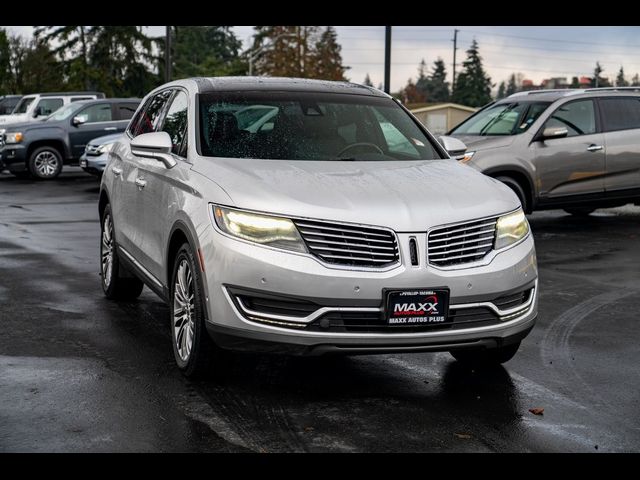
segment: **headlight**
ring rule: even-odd
[[[5,133],[5,143],[10,144],[20,143],[21,142],[23,138],[23,134],[20,132],[8,132],[10,133]]]
[[[473,157],[476,152],[474,151],[467,151],[462,155],[456,156],[456,159],[461,163],[465,164],[469,162]]]
[[[110,151],[113,147],[114,143],[108,143],[102,145],[96,149],[96,152],[100,154],[106,153]]]
[[[517,211],[499,218],[497,222],[496,241],[495,249],[498,250],[518,242],[526,236],[529,232],[529,225],[524,213],[521,209],[517,210]]]
[[[274,217],[214,206],[213,211],[216,224],[223,232],[235,237],[267,246],[306,253],[307,249],[296,227],[290,219]]]

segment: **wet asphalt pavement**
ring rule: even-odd
[[[0,173],[0,451],[102,452],[107,451],[178,452],[517,452],[526,451],[615,452],[640,450],[640,247],[640,206],[599,211],[585,219],[575,219],[558,210],[529,216],[537,246],[540,275],[540,307],[537,327],[525,340],[517,356],[503,368],[485,372],[462,369],[447,353],[311,359],[244,355],[235,357],[231,372],[222,379],[194,382],[184,379],[174,366],[167,307],[147,289],[137,302],[116,304],[103,298],[98,273],[98,181],[71,167],[56,182],[34,183]],[[531,414],[529,408],[545,408],[542,417]]]

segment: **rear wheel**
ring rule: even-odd
[[[107,205],[102,216],[102,228],[100,248],[101,269],[102,283],[103,290],[107,298],[117,300],[133,300],[139,297],[142,291],[144,285],[142,281],[132,275],[123,268],[120,263],[117,252],[114,231],[113,222],[110,205]]]
[[[576,208],[573,208],[563,209],[568,213],[575,216],[587,216],[592,213],[595,209],[596,208],[582,207],[574,207]]]
[[[214,371],[219,371],[224,354],[214,343],[206,330],[205,321],[205,308],[203,300],[204,296],[201,287],[201,273],[193,251],[189,244],[185,243],[179,248],[174,262],[171,285],[170,308],[171,332],[174,355],[177,365],[184,375],[188,377],[201,377]]]
[[[498,365],[507,362],[513,358],[519,349],[520,342],[505,346],[491,349],[471,350],[465,350],[451,351],[450,354],[460,363],[472,365]]]
[[[60,153],[55,147],[49,146],[44,146],[36,149],[30,155],[28,164],[29,170],[34,177],[41,180],[47,180],[56,178],[61,173],[63,161]]]
[[[514,191],[518,197],[521,203],[524,212],[529,212],[529,204],[526,193],[524,189],[519,182],[514,179],[510,177],[504,176],[500,176],[495,179],[500,181],[506,185]]]

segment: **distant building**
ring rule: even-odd
[[[590,88],[592,83],[592,78],[590,77],[583,76],[579,78],[579,83],[581,88]]]
[[[430,132],[436,135],[443,135],[450,130],[477,111],[478,109],[453,103],[442,103],[428,106],[411,110],[412,113],[418,118],[420,122],[428,128]]]
[[[562,89],[569,88],[570,84],[567,81],[567,77],[554,77],[552,78],[543,80],[540,86],[544,89]]]

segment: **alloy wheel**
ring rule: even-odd
[[[113,227],[110,215],[107,214],[104,219],[102,236],[101,249],[102,279],[105,287],[108,288],[112,280],[113,266]]]
[[[45,150],[39,153],[35,158],[34,163],[36,170],[40,176],[44,178],[49,177],[54,175],[57,170],[59,166],[59,160],[57,156],[53,153]]]
[[[195,322],[194,319],[196,314],[195,307],[195,294],[194,290],[193,277],[188,261],[183,258],[180,262],[177,271],[175,279],[173,299],[173,318],[174,340],[178,354],[181,360],[185,362],[189,360],[193,346]]]

